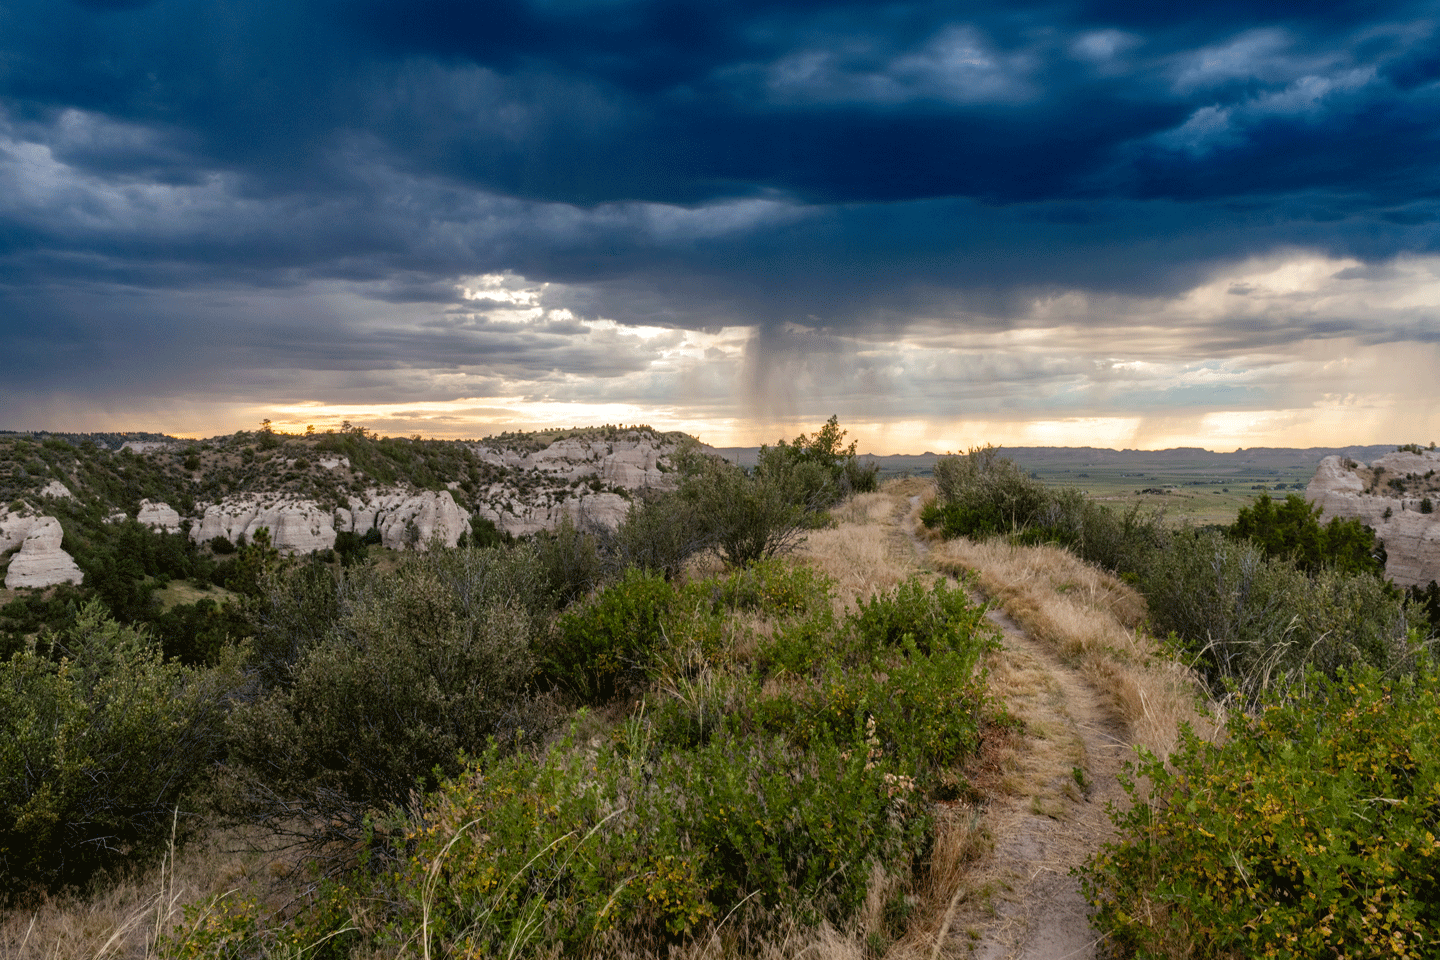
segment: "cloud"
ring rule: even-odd
[[[0,17],[0,371],[13,393],[0,415],[127,405],[148,394],[283,402],[435,403],[523,396],[544,403],[666,405],[719,418],[785,418],[841,406],[876,423],[1022,413],[1043,422],[1131,423],[1137,409],[1171,409],[1169,424],[1205,422],[1206,404],[1231,410],[1316,396],[1308,348],[1389,357],[1433,347],[1440,68],[1434,2],[1307,7],[1226,0],[1201,8],[1102,4],[997,6],[935,0],[900,5],[599,0],[313,4],[42,3],[16,0]]]

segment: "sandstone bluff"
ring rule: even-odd
[[[1387,551],[1386,576],[1399,586],[1423,586],[1440,579],[1440,451],[1411,449],[1393,452],[1366,464],[1338,456],[1325,457],[1305,492],[1308,500],[1321,508],[1323,517],[1357,518],[1375,530]]]
[[[465,443],[378,438],[361,431],[298,437],[258,432],[200,441],[124,438],[109,449],[46,438],[41,445],[45,460],[25,460],[33,446],[11,444],[9,463],[1,463],[25,494],[0,516],[0,564],[8,557],[7,589],[81,582],[82,573],[62,546],[61,501],[88,503],[88,496],[99,492],[101,514],[109,524],[132,520],[161,531],[186,534],[195,542],[252,540],[262,528],[282,554],[303,554],[333,548],[340,533],[374,534],[387,549],[424,549],[433,542],[453,547],[479,521],[487,521],[499,531],[518,536],[556,527],[563,519],[612,528],[621,522],[635,497],[675,485],[667,458],[690,437],[643,428],[610,427],[571,431],[556,436],[521,434]],[[128,502],[116,487],[149,493]],[[58,480],[65,476],[79,493]]]

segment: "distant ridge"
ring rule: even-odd
[[[1176,463],[1196,463],[1214,465],[1273,465],[1277,467],[1307,466],[1314,469],[1327,456],[1335,455],[1367,462],[1395,451],[1399,444],[1299,448],[1277,447],[1254,447],[1223,453],[1196,447],[1180,447],[1161,450],[1148,450],[1050,446],[1018,447],[1000,446],[1001,453],[1025,467],[1031,461],[1085,465],[1123,465],[1127,463],[1166,461]],[[878,462],[885,473],[909,472],[918,475],[929,474],[935,461],[946,454],[928,452],[921,454],[861,454],[862,460]],[[744,466],[753,466],[758,456],[759,447],[718,447],[715,452]]]

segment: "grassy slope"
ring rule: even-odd
[[[1173,738],[1174,720],[1195,715],[1187,676],[1166,661],[1133,627],[1144,608],[1130,590],[1058,551],[1041,548],[974,550],[959,543],[937,546],[930,561],[935,570],[976,570],[983,588],[998,599],[1039,638],[1079,664],[1100,686],[1115,690],[1116,705],[1151,747],[1162,751]],[[230,852],[242,837],[218,834],[179,852],[174,862],[158,872],[122,884],[95,898],[69,898],[47,902],[34,914],[9,916],[0,921],[0,958],[64,956],[150,956],[157,934],[183,922],[185,907],[231,890],[236,898],[248,891],[284,891],[298,873],[283,855]],[[850,607],[859,599],[892,588],[920,566],[908,533],[915,523],[909,497],[929,486],[918,481],[889,485],[885,493],[859,496],[836,510],[838,527],[813,533],[796,558],[836,578],[836,607]],[[945,907],[977,893],[973,862],[988,849],[981,821],[972,807],[943,817],[932,856],[936,866],[914,938],[892,946],[890,956],[930,956],[940,922],[950,923]],[[864,955],[863,921],[859,932],[789,930],[752,953],[757,956],[859,957]],[[976,782],[1000,790],[1002,755],[986,758],[995,769]],[[1012,782],[1005,789],[1040,789],[1040,785]],[[868,909],[881,910],[883,897]]]

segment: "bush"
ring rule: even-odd
[[[600,658],[663,667],[658,682],[629,688],[645,699],[604,736],[598,718],[582,712],[563,741],[513,752],[496,742],[410,809],[409,828],[394,832],[384,870],[352,873],[283,918],[285,933],[309,944],[327,936],[360,954],[578,955],[663,954],[678,943],[779,919],[846,924],[861,910],[878,868],[893,876],[902,897],[922,869],[931,839],[931,800],[954,798],[957,778],[949,766],[976,749],[986,683],[975,666],[994,636],[960,592],[916,583],[873,603],[864,628],[854,619],[836,622],[828,580],[802,568],[791,570],[772,562],[680,587],[638,569],[567,614],[555,650],[574,651],[574,670],[588,670]],[[809,621],[816,654],[788,670],[774,659],[707,645],[720,612],[741,606],[762,613],[777,634]],[[220,905],[203,937],[189,945],[208,949],[266,935],[253,907]],[[349,920],[362,912],[369,918],[361,935]],[[683,642],[694,658],[675,657]]]
[[[878,489],[879,463],[859,464],[854,441],[847,447],[842,444],[847,432],[838,427],[838,417],[833,416],[813,435],[800,434],[788,443],[782,439],[773,446],[762,446],[757,456],[756,477],[790,475],[789,483],[799,485],[796,499],[816,510],[824,509],[855,493],[872,492]]]
[[[941,530],[945,536],[986,536],[1020,530],[1042,520],[1042,513],[1051,503],[1051,497],[1043,483],[1028,476],[1011,460],[1001,456],[996,448],[988,445],[982,448],[972,448],[965,457],[953,456],[939,458],[932,469],[938,498],[921,516],[927,527]]]
[[[384,575],[364,567],[343,585],[334,623],[316,638],[311,599],[276,603],[277,638],[295,636],[301,648],[281,687],[234,712],[224,808],[240,820],[266,822],[318,844],[341,839],[353,847],[365,836],[367,818],[405,806],[415,788],[460,771],[463,752],[479,753],[493,737],[511,747],[545,733],[547,711],[530,691],[536,665],[535,642],[550,598],[539,562],[532,549],[440,550],[406,554],[393,572]]]
[[[1232,686],[1251,703],[1266,688],[1298,679],[1312,665],[1332,674],[1341,667],[1366,662],[1384,670],[1408,667],[1412,641],[1402,596],[1376,577],[1327,571],[1308,578],[1288,561],[1268,560],[1253,542],[1232,540],[1216,531],[1175,530],[1161,550],[1154,552],[1139,582],[1148,604],[1153,627],[1160,633],[1173,633],[1193,655],[1216,694]]]
[[[555,530],[537,532],[533,541],[548,587],[560,605],[566,606],[589,593],[607,580],[607,565],[601,549],[601,539],[595,532],[581,529],[567,513]]]
[[[1291,494],[1278,506],[1267,494],[1261,494],[1250,507],[1240,509],[1236,522],[1227,530],[1232,537],[1250,539],[1260,547],[1267,557],[1292,560],[1302,571],[1313,573],[1327,567],[1355,573],[1367,573],[1383,577],[1385,564],[1384,548],[1376,539],[1374,531],[1356,519],[1333,518],[1324,527],[1319,523],[1320,507],[1312,505],[1299,495]]]
[[[350,567],[362,562],[368,557],[368,547],[361,535],[352,531],[342,531],[337,533],[333,549],[337,555],[343,567]]]
[[[609,540],[607,552],[611,565],[618,570],[636,567],[660,573],[668,580],[675,580],[691,557],[711,547],[713,539],[708,524],[700,514],[699,504],[676,493],[664,493],[632,504],[627,515]]]
[[[0,665],[0,899],[8,899],[33,887],[53,890],[63,885],[84,884],[99,871],[147,862],[158,854],[177,829],[182,837],[193,826],[192,817],[179,811],[187,793],[221,753],[228,697],[241,683],[237,665],[229,661],[214,669],[192,669],[164,660],[157,644],[143,631],[117,624],[93,601],[80,609],[72,626],[48,641],[65,655],[60,662],[38,653],[33,645]]]
[[[616,583],[582,605],[573,607],[559,618],[554,640],[546,652],[544,668],[547,678],[583,702],[594,705],[641,690],[652,675],[657,652],[665,640],[662,621],[675,597],[675,591],[661,575],[633,567]]]
[[[720,460],[709,460],[683,479],[679,495],[690,504],[707,541],[728,566],[738,567],[774,557],[793,549],[805,536],[808,518],[815,506],[811,498],[820,472],[814,465],[796,464],[751,477],[739,467]]]
[[[961,588],[948,586],[944,578],[936,578],[927,591],[924,577],[914,576],[897,585],[892,594],[877,594],[868,601],[862,599],[850,620],[861,642],[871,647],[897,647],[909,638],[925,654],[964,647],[973,636],[984,634],[988,629],[984,620],[985,606],[972,603]]]
[[[1387,682],[1374,668],[1362,667],[1329,680],[1312,676],[1310,696],[1271,706],[1255,717],[1232,712],[1223,743],[1213,745],[1189,734],[1168,765],[1149,755],[1139,767],[1154,789],[1148,803],[1132,779],[1124,782],[1135,803],[1113,815],[1121,835],[1082,871],[1087,896],[1100,908],[1095,924],[1128,956],[1431,956],[1437,950],[1436,930],[1440,928],[1440,841],[1436,837],[1435,811],[1440,792],[1440,763],[1432,747],[1440,736],[1440,682],[1430,666],[1409,677]]]

